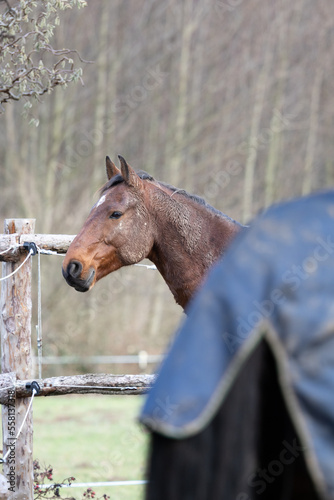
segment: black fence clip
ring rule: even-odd
[[[30,250],[32,255],[36,255],[38,252],[38,250],[36,244],[33,242],[24,242],[23,245],[23,247],[27,249],[29,252]]]
[[[31,391],[32,393],[34,389],[37,395],[40,391],[40,387],[37,381],[33,381],[31,382],[27,382],[25,388],[26,386],[26,389]]]

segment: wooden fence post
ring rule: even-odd
[[[32,259],[29,259],[17,273],[7,280],[2,281],[0,317],[1,345],[2,358],[1,363],[3,373],[15,372],[17,380],[26,380],[32,377],[31,348],[31,277]],[[7,460],[4,464],[4,474],[8,482],[9,498],[14,500],[33,500],[33,441],[32,408],[29,414],[22,433],[17,440],[13,439],[17,434],[27,410],[31,398],[15,399],[15,390],[12,394],[8,394],[10,406],[2,405],[3,454],[10,450]],[[19,233],[17,235],[33,233],[35,229],[35,219],[7,219],[5,223],[5,234]],[[6,262],[2,264],[3,277],[14,271],[23,261],[27,254],[23,254],[18,262]]]

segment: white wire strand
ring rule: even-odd
[[[18,432],[15,439],[19,439],[18,438],[21,433],[27,418],[33,402],[34,397],[37,393],[36,389],[33,389],[31,399],[29,403],[28,408],[22,423]]]
[[[9,247],[9,248],[5,250],[0,252],[0,255],[2,255],[10,251],[11,250],[13,250],[21,246],[17,244],[18,245],[13,245]]]
[[[63,487],[67,488],[84,487],[95,486],[93,487],[108,486],[117,486],[140,485],[148,484],[148,480],[125,480],[121,481],[110,481],[91,483],[86,483],[56,484],[58,483],[48,485],[46,484],[36,485],[41,489],[49,489],[59,487],[59,488]]]
[[[32,392],[31,400],[30,401],[25,415],[18,432],[15,438],[10,438],[13,439],[16,441],[20,435],[25,424],[32,405],[35,394],[37,394],[37,393],[36,389],[33,389]],[[8,446],[8,449],[5,455],[2,459],[2,463],[6,463],[6,460],[11,450],[10,445],[6,445]]]
[[[18,272],[31,256],[34,253],[32,249],[31,248],[27,256],[23,262],[20,265],[17,269],[8,275],[7,275],[4,277],[0,278],[0,282],[6,280],[14,275]]]
[[[47,255],[56,255],[58,256],[65,257],[65,253],[59,253],[55,251],[43,249],[36,246],[38,245],[35,246],[38,248],[39,253]]]

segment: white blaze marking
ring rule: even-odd
[[[106,195],[103,195],[97,203],[96,205],[96,209],[98,207],[105,202],[106,198]]]

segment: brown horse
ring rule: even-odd
[[[107,156],[106,161],[108,181],[101,190],[99,200],[94,206],[82,229],[70,245],[63,264],[63,274],[68,284],[77,290],[83,292],[92,288],[96,282],[108,274],[124,266],[135,264],[145,258],[149,259],[155,264],[172,292],[177,303],[185,307],[203,280],[209,268],[219,257],[243,226],[207,204],[203,199],[189,194],[184,191],[155,180],[145,172],[135,172],[120,155],[120,171]]]

